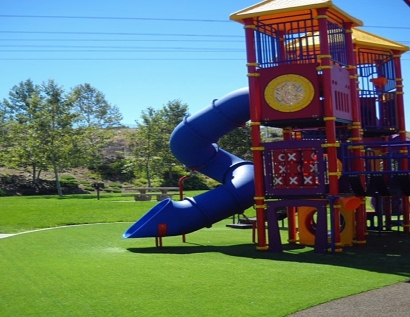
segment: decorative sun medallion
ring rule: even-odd
[[[314,96],[314,88],[311,82],[306,78],[302,76],[293,74],[286,74],[288,75],[283,75],[271,80],[265,88],[264,95],[266,102],[274,109],[281,112],[295,112],[304,108],[310,104]]]

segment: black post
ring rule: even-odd
[[[100,189],[101,189],[105,187],[104,183],[93,183],[92,185],[97,191],[97,200],[100,200]]]

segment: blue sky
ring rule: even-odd
[[[115,1],[101,0],[12,0],[0,0],[0,61],[1,65],[0,88],[0,99],[7,98],[9,90],[15,85],[29,78],[39,84],[52,78],[67,91],[79,84],[88,83],[103,92],[110,103],[118,106],[124,117],[123,123],[132,125],[139,119],[141,112],[149,107],[159,109],[170,100],[179,99],[188,105],[191,114],[206,106],[214,99],[219,98],[235,89],[247,86],[243,29],[241,25],[229,20],[229,14],[259,2],[250,0],[211,0],[207,1],[181,0],[119,0]],[[364,30],[410,46],[410,8],[401,0],[380,1],[368,0],[333,0],[336,5],[364,22]],[[410,126],[410,53],[405,53],[402,63],[405,93],[407,130]],[[118,19],[99,19],[95,17],[115,17]],[[60,15],[67,18],[52,18]],[[41,16],[36,18],[23,16]],[[80,19],[73,17],[90,17]]]

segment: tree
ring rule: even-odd
[[[176,100],[169,101],[159,112],[162,119],[160,122],[162,123],[161,129],[162,141],[159,145],[160,149],[160,155],[162,159],[163,165],[168,171],[170,185],[174,182],[172,171],[173,167],[180,164],[171,152],[169,144],[170,137],[173,131],[183,120],[188,114],[188,105],[184,103],[178,99],[174,99]]]
[[[78,124],[81,126],[90,127],[101,129],[116,127],[120,126],[123,118],[117,106],[111,105],[105,98],[103,93],[90,85],[89,83],[76,86],[72,89],[68,96],[69,100],[73,103],[74,110],[80,115]]]
[[[14,86],[9,93],[9,100],[3,100],[3,113],[6,114],[4,125],[6,127],[7,139],[6,143],[3,142],[3,162],[7,165],[14,168],[32,166],[32,172],[33,182],[36,182],[37,171],[45,166],[41,165],[44,161],[42,158],[43,154],[41,144],[43,140],[35,130],[34,126],[41,101],[40,93],[40,88],[29,79]]]
[[[73,107],[73,111],[78,114],[77,128],[81,129],[84,137],[82,146],[76,149],[79,153],[78,157],[86,158],[86,164],[90,166],[95,166],[100,163],[102,158],[101,151],[114,136],[112,129],[121,126],[122,115],[117,107],[110,104],[105,98],[104,94],[89,84],[86,83],[75,87],[69,93],[67,98]]]
[[[79,130],[74,129],[78,120],[78,114],[72,111],[72,104],[65,99],[64,93],[63,89],[56,84],[54,80],[50,80],[42,85],[42,89],[44,96],[44,100],[41,111],[36,113],[41,115],[38,124],[43,134],[41,139],[45,140],[46,147],[44,148],[47,161],[52,167],[55,177],[58,194],[59,196],[63,195],[59,178],[59,173],[64,170],[73,166],[73,154],[76,154],[76,143],[81,140],[81,135]]]
[[[161,142],[163,137],[160,130],[161,122],[162,119],[159,113],[155,111],[151,106],[146,110],[141,113],[141,122],[136,121],[137,127],[136,131],[131,136],[131,141],[134,147],[134,153],[137,163],[140,163],[145,171],[145,175],[148,182],[148,187],[151,187],[152,174],[155,169],[156,161],[158,161],[159,145]]]
[[[237,128],[226,135],[220,138],[218,142],[218,146],[231,153],[245,160],[252,161],[252,153],[251,149],[252,145],[251,132],[251,128],[249,123],[246,123],[243,127]]]
[[[171,100],[158,111],[150,107],[142,113],[140,121],[136,121],[137,128],[134,134],[130,136],[132,140],[135,150],[134,154],[137,162],[140,162],[146,175],[148,186],[151,186],[151,179],[155,176],[162,177],[164,170],[167,171],[171,184],[172,182],[172,168],[178,164],[180,164],[172,154],[169,145],[169,140],[172,132],[175,128],[183,119],[187,115],[188,107],[179,100]]]
[[[11,167],[22,167],[31,166],[33,170],[33,181],[35,182],[39,177],[41,170],[51,169],[54,173],[58,193],[61,197],[62,193],[59,177],[61,172],[89,161],[93,158],[107,139],[104,130],[119,124],[122,117],[117,108],[112,106],[107,102],[102,94],[88,84],[78,86],[68,94],[52,79],[40,85],[34,85],[30,79],[13,87],[9,95],[9,100],[2,101],[0,109],[0,123],[4,128],[6,136],[2,138],[3,156],[5,164]]]

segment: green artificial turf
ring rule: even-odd
[[[122,233],[157,202],[134,202],[131,197],[116,195],[103,195],[100,200],[89,196],[48,197],[0,197],[0,233],[21,232],[20,234],[0,240],[0,316],[283,316],[327,301],[410,279],[410,237],[396,232],[370,233],[366,247],[346,247],[342,253],[321,255],[313,253],[312,248],[284,243],[282,254],[257,251],[255,245],[251,243],[251,230],[232,229],[225,226],[233,220],[228,219],[200,231],[187,235],[187,243],[182,243],[181,237],[167,237],[163,239],[164,247],[156,249],[154,239],[121,239]],[[57,228],[21,234],[31,228]],[[60,227],[56,226],[83,223],[104,223],[100,224]],[[286,241],[287,233],[285,228],[282,232],[282,241]],[[129,223],[109,223],[127,221]]]
[[[95,195],[67,195],[62,198],[55,196],[35,196],[13,197],[0,197],[0,233],[12,233],[44,228],[67,225],[92,223],[103,222],[122,222],[126,221],[133,222],[140,218],[147,211],[157,204],[157,201],[134,201],[133,196],[122,196],[119,194],[102,194],[99,201]],[[192,196],[197,195],[200,191],[186,192],[186,196]]]

